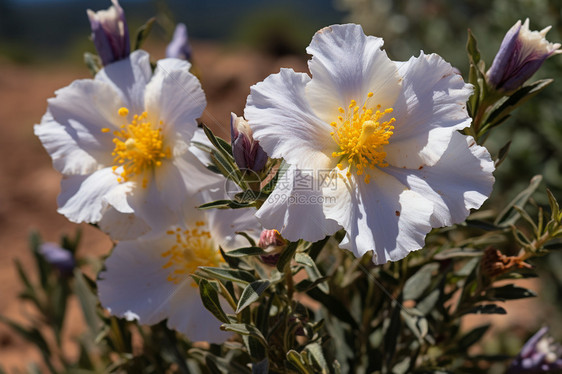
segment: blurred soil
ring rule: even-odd
[[[2,60],[0,55],[0,294],[0,314],[21,322],[31,312],[17,301],[17,295],[21,289],[13,263],[13,259],[19,259],[26,269],[31,269],[31,257],[28,250],[28,235],[33,230],[39,231],[45,241],[57,242],[62,234],[73,235],[78,226],[83,229],[83,237],[78,256],[96,256],[107,254],[111,247],[111,242],[104,234],[89,226],[72,224],[56,212],[56,198],[59,191],[60,175],[52,168],[50,159],[33,133],[33,125],[39,122],[46,109],[46,100],[54,95],[56,89],[69,85],[74,79],[91,78],[86,67],[61,65],[41,66],[18,66]],[[298,71],[307,71],[306,64],[302,57],[273,58],[242,50],[226,50],[213,44],[196,43],[194,47],[195,73],[199,76],[207,96],[208,106],[202,118],[203,122],[217,131],[218,135],[228,139],[230,111],[241,115],[251,85],[263,80],[269,74],[278,72],[280,67],[291,67]],[[0,324],[0,364],[11,373],[16,368],[22,369],[31,361],[40,362],[40,355],[6,327]],[[510,316],[493,321],[504,327],[529,324],[529,317],[537,316],[530,310],[535,309],[532,301],[518,301],[505,305]],[[82,318],[75,302],[71,302],[71,312],[67,318],[67,354],[71,357],[77,354],[71,343],[71,337],[80,333],[83,325]],[[155,59],[163,57],[162,46],[147,47]]]

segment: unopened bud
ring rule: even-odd
[[[231,115],[231,142],[233,155],[236,163],[240,169],[248,169],[257,172],[261,171],[265,166],[268,159],[267,155],[260,145],[258,141],[254,140],[252,131],[249,125],[245,119],[241,117],[237,117],[233,112]]]
[[[267,255],[262,255],[261,260],[265,263],[269,265],[275,266],[279,258],[281,253],[287,246],[287,242],[281,235],[277,230],[263,230],[260,236],[258,246],[268,253]]]
[[[39,253],[43,256],[45,260],[55,268],[59,270],[62,275],[66,276],[71,275],[76,264],[73,254],[69,251],[65,249],[54,243],[47,242],[42,244],[39,248]]]
[[[87,11],[91,26],[92,32],[92,38],[95,46],[104,66],[116,61],[127,58],[130,53],[130,43],[128,29],[124,12],[117,0],[112,0],[113,5],[106,10],[102,10],[95,12],[89,9]]]
[[[551,26],[547,27],[540,31],[530,31],[529,26],[529,19],[526,19],[523,26],[520,20],[507,32],[502,42],[499,50],[490,68],[486,74],[489,85],[499,91],[509,92],[515,90],[524,84],[540,67],[545,60],[552,55],[562,53],[559,43],[551,43],[547,41],[545,37]]]
[[[166,49],[166,57],[171,58],[176,58],[184,60],[190,60],[191,56],[191,48],[188,37],[187,29],[186,24],[180,23],[176,26],[173,37],[171,41],[168,45]]]

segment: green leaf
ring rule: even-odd
[[[537,175],[532,178],[528,187],[517,195],[504,209],[498,216],[494,222],[495,225],[502,227],[508,227],[516,223],[520,218],[520,214],[516,210],[514,206],[524,207],[527,202],[532,195],[536,190],[540,184],[542,180],[542,175]]]
[[[242,324],[238,323],[234,324],[228,323],[224,323],[226,324],[221,325],[221,330],[234,332],[241,335],[250,336],[255,338],[265,347],[269,346],[268,345],[266,340],[262,333],[255,327],[251,325],[247,324]]]
[[[452,258],[456,258],[477,257],[482,256],[482,250],[477,250],[466,248],[452,248],[443,251],[436,254],[433,258],[437,260],[443,260]]]
[[[322,373],[329,373],[330,371],[322,349],[322,347],[319,343],[315,342],[309,344],[305,347],[304,352],[308,352],[310,354],[306,355],[310,358],[310,363],[312,367],[316,369],[315,372]]]
[[[299,243],[298,241],[296,242],[290,242],[289,244],[281,253],[276,266],[279,271],[283,272],[285,268],[286,265],[289,264],[295,253],[297,249]]]
[[[209,275],[214,278],[221,280],[227,281],[231,281],[240,284],[245,285],[255,281],[255,278],[250,272],[242,270],[230,269],[211,267],[199,267],[198,269]]]
[[[507,313],[504,308],[498,306],[494,304],[487,304],[485,305],[479,305],[469,309],[464,313],[461,314],[507,314]]]
[[[506,158],[510,148],[512,141],[510,140],[499,150],[498,155],[495,161],[495,168],[497,169],[503,162]]]
[[[317,287],[325,282],[330,278],[328,277],[323,277],[319,278],[314,281],[312,281],[308,279],[304,279],[297,284],[295,286],[296,291],[299,292],[306,292],[316,287]]]
[[[437,289],[434,289],[431,293],[419,302],[416,305],[416,309],[417,309],[424,315],[428,315],[434,308],[439,299],[441,294],[441,290]]]
[[[211,312],[217,319],[224,323],[229,323],[230,321],[227,316],[224,312],[220,304],[217,290],[212,286],[210,282],[202,278],[199,282],[199,287],[201,299],[205,308]]]
[[[326,236],[325,238],[319,241],[312,243],[309,249],[308,250],[308,254],[313,260],[317,260],[316,259],[319,254],[331,237],[332,236]]]
[[[218,200],[200,205],[198,208],[201,209],[236,209],[245,208],[253,206],[253,203],[245,203],[239,202],[232,200],[228,200],[224,199],[226,200]]]
[[[543,79],[524,86],[511,95],[496,108],[491,112],[487,119],[486,128],[481,129],[484,130],[497,126],[501,120],[503,120],[508,114],[528,100],[536,95],[554,81],[551,79]]]
[[[392,359],[395,353],[398,340],[398,338],[401,334],[400,335],[401,325],[401,307],[398,302],[396,302],[391,314],[389,322],[387,327],[384,332],[384,347],[387,364],[388,363],[392,362]]]
[[[462,336],[459,340],[454,349],[459,352],[466,352],[468,348],[479,341],[489,329],[491,325],[487,324],[476,328]]]
[[[486,300],[495,301],[499,301],[512,300],[533,297],[537,296],[535,292],[531,290],[515,286],[512,284],[508,284],[504,286],[488,289],[484,297]]]
[[[408,279],[405,284],[403,290],[403,300],[415,300],[419,298],[425,291],[430,284],[433,277],[433,273],[439,268],[439,263],[431,263],[424,266]]]
[[[357,323],[353,317],[348,310],[340,301],[330,294],[326,294],[317,288],[314,288],[307,291],[307,295],[319,302],[326,308],[328,313],[336,317],[342,321],[350,324],[353,329],[358,329],[359,327]]]
[[[297,351],[293,350],[289,350],[286,355],[288,361],[297,369],[300,374],[310,374],[313,372],[307,368],[301,356]]]
[[[549,203],[551,211],[551,219],[556,222],[560,222],[561,218],[562,218],[560,212],[560,207],[556,199],[550,190],[547,188],[546,190],[549,201]]]
[[[235,313],[237,314],[241,312],[241,311],[252,303],[258,300],[259,298],[268,287],[272,283],[268,280],[257,280],[257,281],[250,283],[243,291],[241,295],[238,303],[237,308]]]
[[[232,149],[230,144],[224,140],[214,134],[206,125],[202,125],[203,131],[204,129],[205,134],[211,143],[216,149],[225,159],[230,160],[233,164],[234,160],[232,154]]]
[[[136,50],[141,49],[143,44],[149,35],[156,20],[156,18],[152,17],[144,24],[137,30],[135,46],[134,45],[134,50]]]
[[[311,281],[314,282],[319,279],[323,278],[323,276],[317,267],[313,259],[307,254],[303,252],[300,252],[295,254],[295,261],[300,264],[304,265],[308,276]],[[327,283],[320,282],[322,283],[317,283],[318,287],[325,293],[329,293],[329,288]]]
[[[96,312],[98,303],[96,295],[89,286],[81,271],[78,269],[74,269],[75,287],[75,294],[77,295],[86,322],[92,335],[96,337],[101,324],[101,320]]]
[[[468,35],[466,48],[469,58],[470,62],[476,66],[480,61],[481,55],[480,56],[480,51],[478,50],[477,41],[472,32],[469,28],[468,30]]]
[[[267,255],[268,253],[261,248],[259,247],[244,247],[246,248],[241,248],[234,250],[226,252],[226,255],[232,257],[241,257],[252,256]]]

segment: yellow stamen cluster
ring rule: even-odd
[[[171,271],[167,278],[168,281],[178,284],[188,276],[194,273],[199,266],[210,266],[215,267],[224,261],[220,253],[213,243],[210,232],[204,230],[205,222],[198,221],[193,229],[182,230],[181,228],[167,231],[168,235],[175,236],[175,243],[172,247],[161,254],[162,257],[168,257],[168,262],[162,267],[165,269],[171,268]],[[197,286],[193,281],[192,285]]]
[[[377,105],[376,109],[368,108],[365,102],[360,108],[355,100],[351,100],[348,108],[338,108],[340,114],[331,125],[334,129],[331,135],[340,148],[339,152],[333,152],[332,156],[338,159],[337,167],[342,171],[345,167],[342,161],[347,161],[348,169],[346,175],[348,179],[351,175],[351,171],[354,167],[358,176],[365,174],[365,183],[370,183],[370,175],[364,171],[368,168],[373,170],[375,166],[384,167],[389,165],[384,161],[386,154],[383,149],[384,145],[389,143],[389,139],[393,133],[394,126],[390,125],[396,120],[392,117],[386,121],[380,121],[382,117],[393,112],[392,107],[381,111],[381,106]],[[367,96],[371,98],[374,94],[370,91]]]
[[[170,147],[164,148],[162,131],[161,127],[163,124],[162,120],[157,127],[147,120],[148,114],[144,112],[140,115],[134,115],[133,119],[130,123],[122,125],[119,130],[113,131],[115,148],[112,153],[114,165],[113,168],[114,173],[121,165],[122,171],[118,176],[118,181],[121,183],[129,180],[133,177],[141,174],[145,171],[161,165],[163,159],[171,157]],[[129,114],[129,110],[123,107],[117,112],[120,116],[125,117]],[[142,180],[143,187],[147,187],[147,177]],[[112,130],[104,128],[100,131],[107,133]]]

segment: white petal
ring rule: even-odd
[[[110,309],[111,314],[121,317],[128,316],[137,316],[140,324],[155,324],[168,317],[170,310],[170,301],[179,286],[167,280],[170,270],[162,268],[168,260],[160,255],[172,243],[161,241],[124,241],[117,244],[112,253],[105,262],[105,270],[98,275],[98,291],[101,303],[106,308]]]
[[[144,91],[152,75],[149,56],[146,51],[138,50],[131,53],[129,58],[123,59],[108,65],[98,72],[95,78],[96,81],[104,82],[112,86],[113,90],[119,93],[123,105],[127,107],[132,114],[141,114],[144,110]]]
[[[440,159],[435,165],[413,170],[400,168],[387,167],[383,170],[391,174],[414,191],[431,200],[434,205],[434,213],[431,221],[432,227],[440,227],[462,222],[469,215],[469,209],[478,209],[491,193],[494,180],[493,174],[494,166],[490,156],[486,149],[475,144],[473,137],[464,136],[455,132],[447,149]]]
[[[59,208],[58,212],[66,216],[70,221],[78,223],[82,222],[95,223],[101,219],[107,204],[104,202],[103,197],[119,185],[116,177],[110,168],[105,168],[95,172],[90,175],[77,175],[63,176],[61,183],[61,192],[57,200]]]
[[[423,247],[426,234],[431,230],[430,219],[432,212],[432,203],[417,193],[408,189],[393,177],[378,170],[369,171],[372,181],[367,185],[362,178],[353,177],[352,181],[346,185],[342,183],[338,184],[338,191],[334,194],[337,198],[335,205],[326,207],[326,216],[338,221],[346,231],[345,239],[340,243],[340,247],[350,250],[359,258],[369,251],[374,250],[373,261],[377,264],[382,264],[388,261],[398,261],[410,253]]]
[[[35,132],[53,159],[54,165],[58,170],[65,174],[84,174],[91,173],[101,165],[106,166],[111,164],[113,159],[111,155],[114,145],[112,141],[113,135],[109,133],[102,133],[102,128],[115,129],[118,123],[118,116],[117,111],[121,103],[117,94],[109,85],[91,80],[76,80],[69,86],[56,91],[56,97],[48,100],[48,110],[40,125],[35,126]]]
[[[416,168],[422,165],[432,165],[438,161],[448,145],[453,132],[460,130],[470,125],[471,121],[466,109],[466,102],[473,92],[471,84],[465,84],[461,76],[456,73],[450,64],[446,62],[439,56],[434,54],[426,55],[422,52],[419,57],[412,57],[408,62],[398,63],[400,74],[403,78],[401,94],[393,105],[394,111],[391,115],[397,120],[393,124],[395,128],[389,144],[384,147],[387,153],[386,160],[389,164],[397,167]]]
[[[167,324],[169,328],[176,330],[187,336],[190,340],[197,341],[208,341],[212,343],[219,343],[224,341],[229,337],[229,333],[220,330],[221,322],[214,317],[203,305],[198,288],[192,286],[191,281],[182,283],[170,301],[171,306]]]
[[[140,237],[148,233],[151,229],[141,218],[132,213],[123,213],[112,207],[108,206],[106,210],[104,211],[102,219],[98,223],[99,228],[110,236],[114,240],[120,241],[121,240],[132,240]]]
[[[311,171],[300,171],[295,166],[291,166],[279,180],[275,189],[256,214],[265,229],[277,229],[284,238],[293,241],[302,239],[313,242],[323,239],[327,235],[333,235],[340,227],[333,219],[327,219],[324,214],[323,207],[324,198],[322,192],[318,187],[318,182],[313,176]]]
[[[201,144],[205,145],[210,148],[214,148],[212,144],[207,137],[202,129],[198,128],[194,133],[193,137],[191,139],[189,147],[189,151],[194,154],[201,163],[206,166],[212,164],[212,159],[211,161],[210,153],[203,150],[194,145],[193,142],[201,143]]]
[[[154,76],[146,88],[144,99],[145,107],[150,119],[157,121],[163,121],[163,134],[166,139],[170,134],[181,133],[185,142],[189,141],[197,128],[196,119],[202,115],[206,105],[205,95],[197,78],[189,72],[190,64],[176,59],[159,60]]]
[[[296,73],[290,69],[281,69],[280,73],[271,75],[261,82],[251,87],[244,113],[252,129],[254,137],[271,158],[283,158],[289,163],[302,169],[313,168],[324,168],[333,163],[330,150],[334,145],[334,141],[330,135],[331,129],[330,125],[324,122],[314,114],[305,97],[305,84],[311,80],[306,74]]]
[[[382,49],[383,39],[370,36],[366,36],[359,25],[352,24],[328,26],[315,34],[306,52],[313,56],[308,65],[312,75],[312,81],[306,86],[306,95],[315,111],[325,122],[329,123],[337,119],[339,107],[346,108],[352,99],[357,101],[361,105],[367,98],[368,92],[374,92],[374,97],[368,101],[374,105],[379,104],[384,108],[390,107],[400,92],[400,79],[397,73],[397,68]]]

